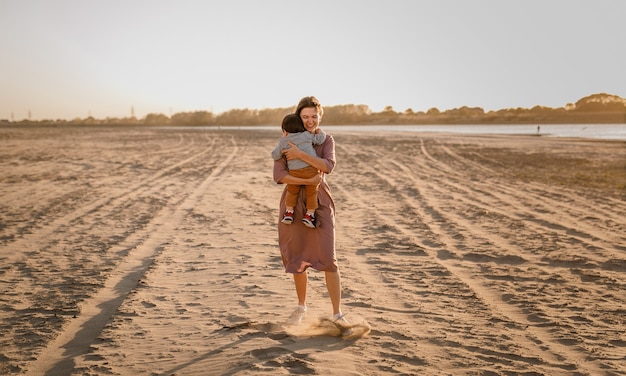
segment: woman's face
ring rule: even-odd
[[[301,110],[300,116],[304,124],[305,129],[310,132],[313,133],[318,126],[321,119],[321,116],[317,113],[317,109],[314,107],[306,107]]]

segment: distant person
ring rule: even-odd
[[[332,135],[327,135],[322,144],[314,147],[316,152],[315,156],[309,155],[294,145],[282,151],[286,158],[274,160],[273,176],[276,183],[300,185],[319,184],[318,201],[319,205],[316,213],[317,227],[316,231],[310,231],[303,226],[286,225],[278,222],[278,241],[283,264],[286,272],[293,274],[298,304],[289,317],[286,323],[292,325],[299,324],[307,314],[306,302],[308,281],[307,268],[325,272],[325,282],[332,306],[332,319],[341,329],[343,335],[350,335],[350,325],[341,311],[341,280],[335,250],[335,205],[324,177],[333,171],[336,163],[335,156],[335,143]],[[311,133],[315,133],[323,116],[323,108],[315,97],[304,97],[299,102],[295,112],[303,122],[306,130]],[[298,178],[290,175],[287,162],[295,159],[301,159],[321,172],[314,177],[309,179]],[[286,207],[287,190],[285,189],[281,197],[279,207],[279,219]],[[296,216],[303,210],[303,189],[296,201]]]
[[[540,127],[538,124],[537,129],[537,134],[540,134]]]
[[[293,114],[289,114],[283,118],[282,124],[283,136],[276,147],[272,152],[272,156],[274,160],[284,159],[283,150],[290,148],[290,143],[309,155],[313,156],[317,156],[312,144],[319,145],[325,141],[326,135],[322,129],[318,128],[314,129],[312,134],[306,130],[300,116]],[[319,183],[313,185],[309,184],[304,185],[306,200],[306,212],[302,219],[302,223],[311,228],[315,228],[315,211],[318,206],[318,193]],[[286,207],[281,222],[287,224],[293,223],[294,219],[294,208],[296,205],[296,199],[303,184],[287,184],[285,201]],[[309,179],[314,177],[319,174],[319,170],[300,159],[292,159],[287,162],[289,175],[300,178]]]

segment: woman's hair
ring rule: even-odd
[[[297,106],[296,111],[295,110],[296,115],[300,116],[302,109],[312,107],[316,109],[317,113],[321,116],[323,115],[323,108],[322,106],[317,99],[313,96],[308,96],[301,99]]]
[[[285,131],[289,133],[298,133],[306,131],[302,120],[299,115],[293,114],[287,114],[283,119],[281,127]]]

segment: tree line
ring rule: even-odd
[[[392,106],[387,106],[383,111],[375,112],[366,105],[349,104],[345,105],[325,106],[324,124],[331,125],[439,124],[532,124],[607,123],[626,123],[626,100],[616,95],[601,93],[582,98],[575,103],[570,103],[563,107],[555,108],[540,106],[529,108],[511,108],[487,112],[479,107],[462,107],[441,111],[437,108],[416,112],[409,108],[400,112],[395,111]],[[96,119],[91,116],[85,119],[61,120],[41,120],[37,121],[25,120],[15,122],[0,120],[0,124],[46,125],[135,125],[208,126],[224,126],[265,125],[280,124],[284,116],[295,109],[292,108],[254,109],[233,109],[217,114],[207,111],[180,112],[169,116],[159,113],[151,113],[140,119],[134,117]]]

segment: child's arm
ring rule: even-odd
[[[289,147],[287,146],[289,145],[285,145],[285,141],[284,135],[280,140],[278,144],[275,148],[271,153],[273,159],[275,160],[279,160],[284,157],[283,156],[282,150]]]
[[[326,134],[321,128],[317,128],[315,134],[312,134],[312,140],[313,144],[317,144],[317,145],[321,144],[325,141],[326,135]]]

